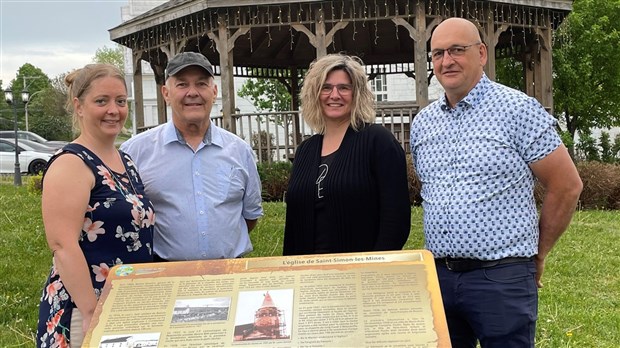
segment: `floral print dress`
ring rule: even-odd
[[[151,201],[145,196],[143,184],[131,159],[127,154],[120,152],[127,172],[122,174],[111,171],[96,155],[82,145],[72,143],[65,146],[61,152],[50,159],[48,166],[61,155],[72,154],[79,156],[93,172],[95,176],[95,185],[91,191],[89,205],[85,212],[84,222],[79,239],[79,243],[88,264],[95,293],[98,299],[109,271],[114,265],[130,263],[153,262],[152,247],[155,215]],[[37,347],[68,347],[70,343],[70,324],[72,311],[75,307],[70,295],[65,288],[53,262],[52,268],[42,293],[40,305],[37,338]]]

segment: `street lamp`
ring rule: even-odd
[[[28,107],[30,102],[36,94],[37,94],[43,91],[42,89],[31,94],[26,102],[24,107],[25,109],[25,130],[28,131],[29,131],[29,123],[28,119],[29,119]]]
[[[18,134],[18,126],[17,122],[18,118],[17,113],[17,102],[14,101],[14,96],[12,90],[8,87],[4,92],[5,96],[5,100],[7,104],[12,105],[13,109],[14,117],[15,155],[14,186],[22,186],[21,173],[19,159]],[[26,89],[21,92],[22,101],[25,105],[28,101],[29,97],[29,93]]]

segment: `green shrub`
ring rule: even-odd
[[[38,174],[36,175],[32,175],[28,177],[27,184],[27,188],[28,192],[35,194],[41,194],[42,190],[42,174]]]
[[[292,167],[292,163],[288,161],[276,162],[268,163],[264,162],[257,165],[259,175],[261,180],[262,188],[262,195],[263,201],[282,201],[288,186],[288,183]]]

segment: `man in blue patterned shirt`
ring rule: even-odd
[[[479,339],[481,347],[534,347],[539,287],[546,257],[571,220],[582,186],[577,170],[555,129],[557,123],[534,98],[489,80],[483,71],[487,58],[487,49],[473,23],[461,18],[450,18],[438,25],[431,38],[431,54],[435,75],[446,92],[442,97],[422,110],[413,121],[411,129],[411,151],[417,173],[422,183],[425,245],[434,255],[452,343],[454,347],[474,347]],[[546,192],[539,218],[533,192],[536,179],[544,186]]]

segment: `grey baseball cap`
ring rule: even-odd
[[[168,63],[165,72],[165,77],[166,81],[170,76],[173,76],[179,72],[183,69],[190,66],[197,66],[202,68],[208,72],[212,76],[214,76],[213,66],[205,56],[199,53],[193,52],[183,52],[173,57]]]

